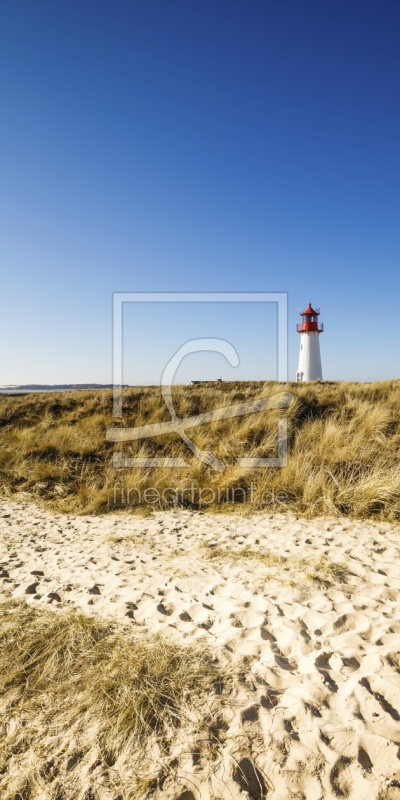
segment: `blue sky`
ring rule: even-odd
[[[325,379],[372,380],[400,376],[398,308],[399,301],[400,205],[399,3],[346,0],[240,0],[137,0],[133,2],[4,0],[0,9],[1,122],[0,127],[0,258],[2,281],[0,383],[111,381],[111,301],[115,291],[211,291],[288,292],[290,378],[295,377],[299,343],[295,328],[299,312],[310,300],[319,307],[326,331],[320,338]],[[242,361],[234,371],[220,356],[195,356],[180,378],[222,376],[226,379],[276,378],[274,310],[249,307],[238,309],[130,307],[125,317],[124,380],[133,383],[158,383],[163,363],[187,338],[221,336],[234,344]]]

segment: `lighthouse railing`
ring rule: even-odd
[[[296,324],[296,331],[299,332],[324,332],[324,324],[319,322],[304,322]]]

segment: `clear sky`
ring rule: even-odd
[[[0,184],[1,334],[0,384],[39,382],[111,382],[111,300],[113,291],[266,291],[289,293],[289,377],[295,378],[299,343],[294,327],[309,300],[319,307],[326,331],[320,338],[325,379],[372,380],[400,376],[400,146],[400,5],[398,0],[111,0],[3,0],[0,7]],[[127,307],[124,331],[124,381],[134,383],[158,382],[163,363],[189,338],[222,336],[236,347],[242,362],[235,370],[220,356],[194,356],[182,379],[213,377],[257,379],[275,377],[275,309],[256,306],[237,307]]]

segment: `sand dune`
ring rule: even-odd
[[[152,792],[152,796],[186,800],[216,798],[254,798],[323,800],[333,797],[379,800],[400,798],[400,572],[400,531],[389,524],[332,519],[305,520],[288,515],[229,516],[200,514],[184,511],[157,512],[146,518],[121,513],[100,517],[75,517],[54,514],[31,505],[2,500],[0,507],[0,594],[55,609],[74,607],[150,631],[161,631],[180,640],[199,640],[228,656],[236,673],[235,689],[218,722],[224,733],[218,760],[210,767],[193,737],[175,755],[174,776]],[[90,776],[92,796],[107,799],[116,797],[93,769]]]

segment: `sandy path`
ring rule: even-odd
[[[181,511],[162,512],[143,518],[123,514],[84,518],[53,514],[30,505],[4,501],[0,505],[0,590],[2,597],[22,597],[33,603],[59,607],[73,606],[153,630],[162,630],[180,638],[201,639],[213,647],[228,651],[243,675],[243,703],[227,714],[227,749],[215,775],[207,780],[196,753],[187,753],[179,768],[182,790],[190,785],[195,797],[245,798],[243,782],[231,765],[240,762],[245,773],[251,741],[251,757],[258,770],[253,796],[285,800],[297,798],[324,800],[331,797],[400,799],[400,567],[400,532],[387,524],[321,519],[306,521],[288,515],[218,516]],[[306,568],[297,565],[300,558],[345,564],[350,574],[327,585],[308,579]],[[237,551],[244,547],[296,559],[271,568],[255,560],[205,557],[214,548]],[[250,774],[245,781],[247,789],[255,779]]]

